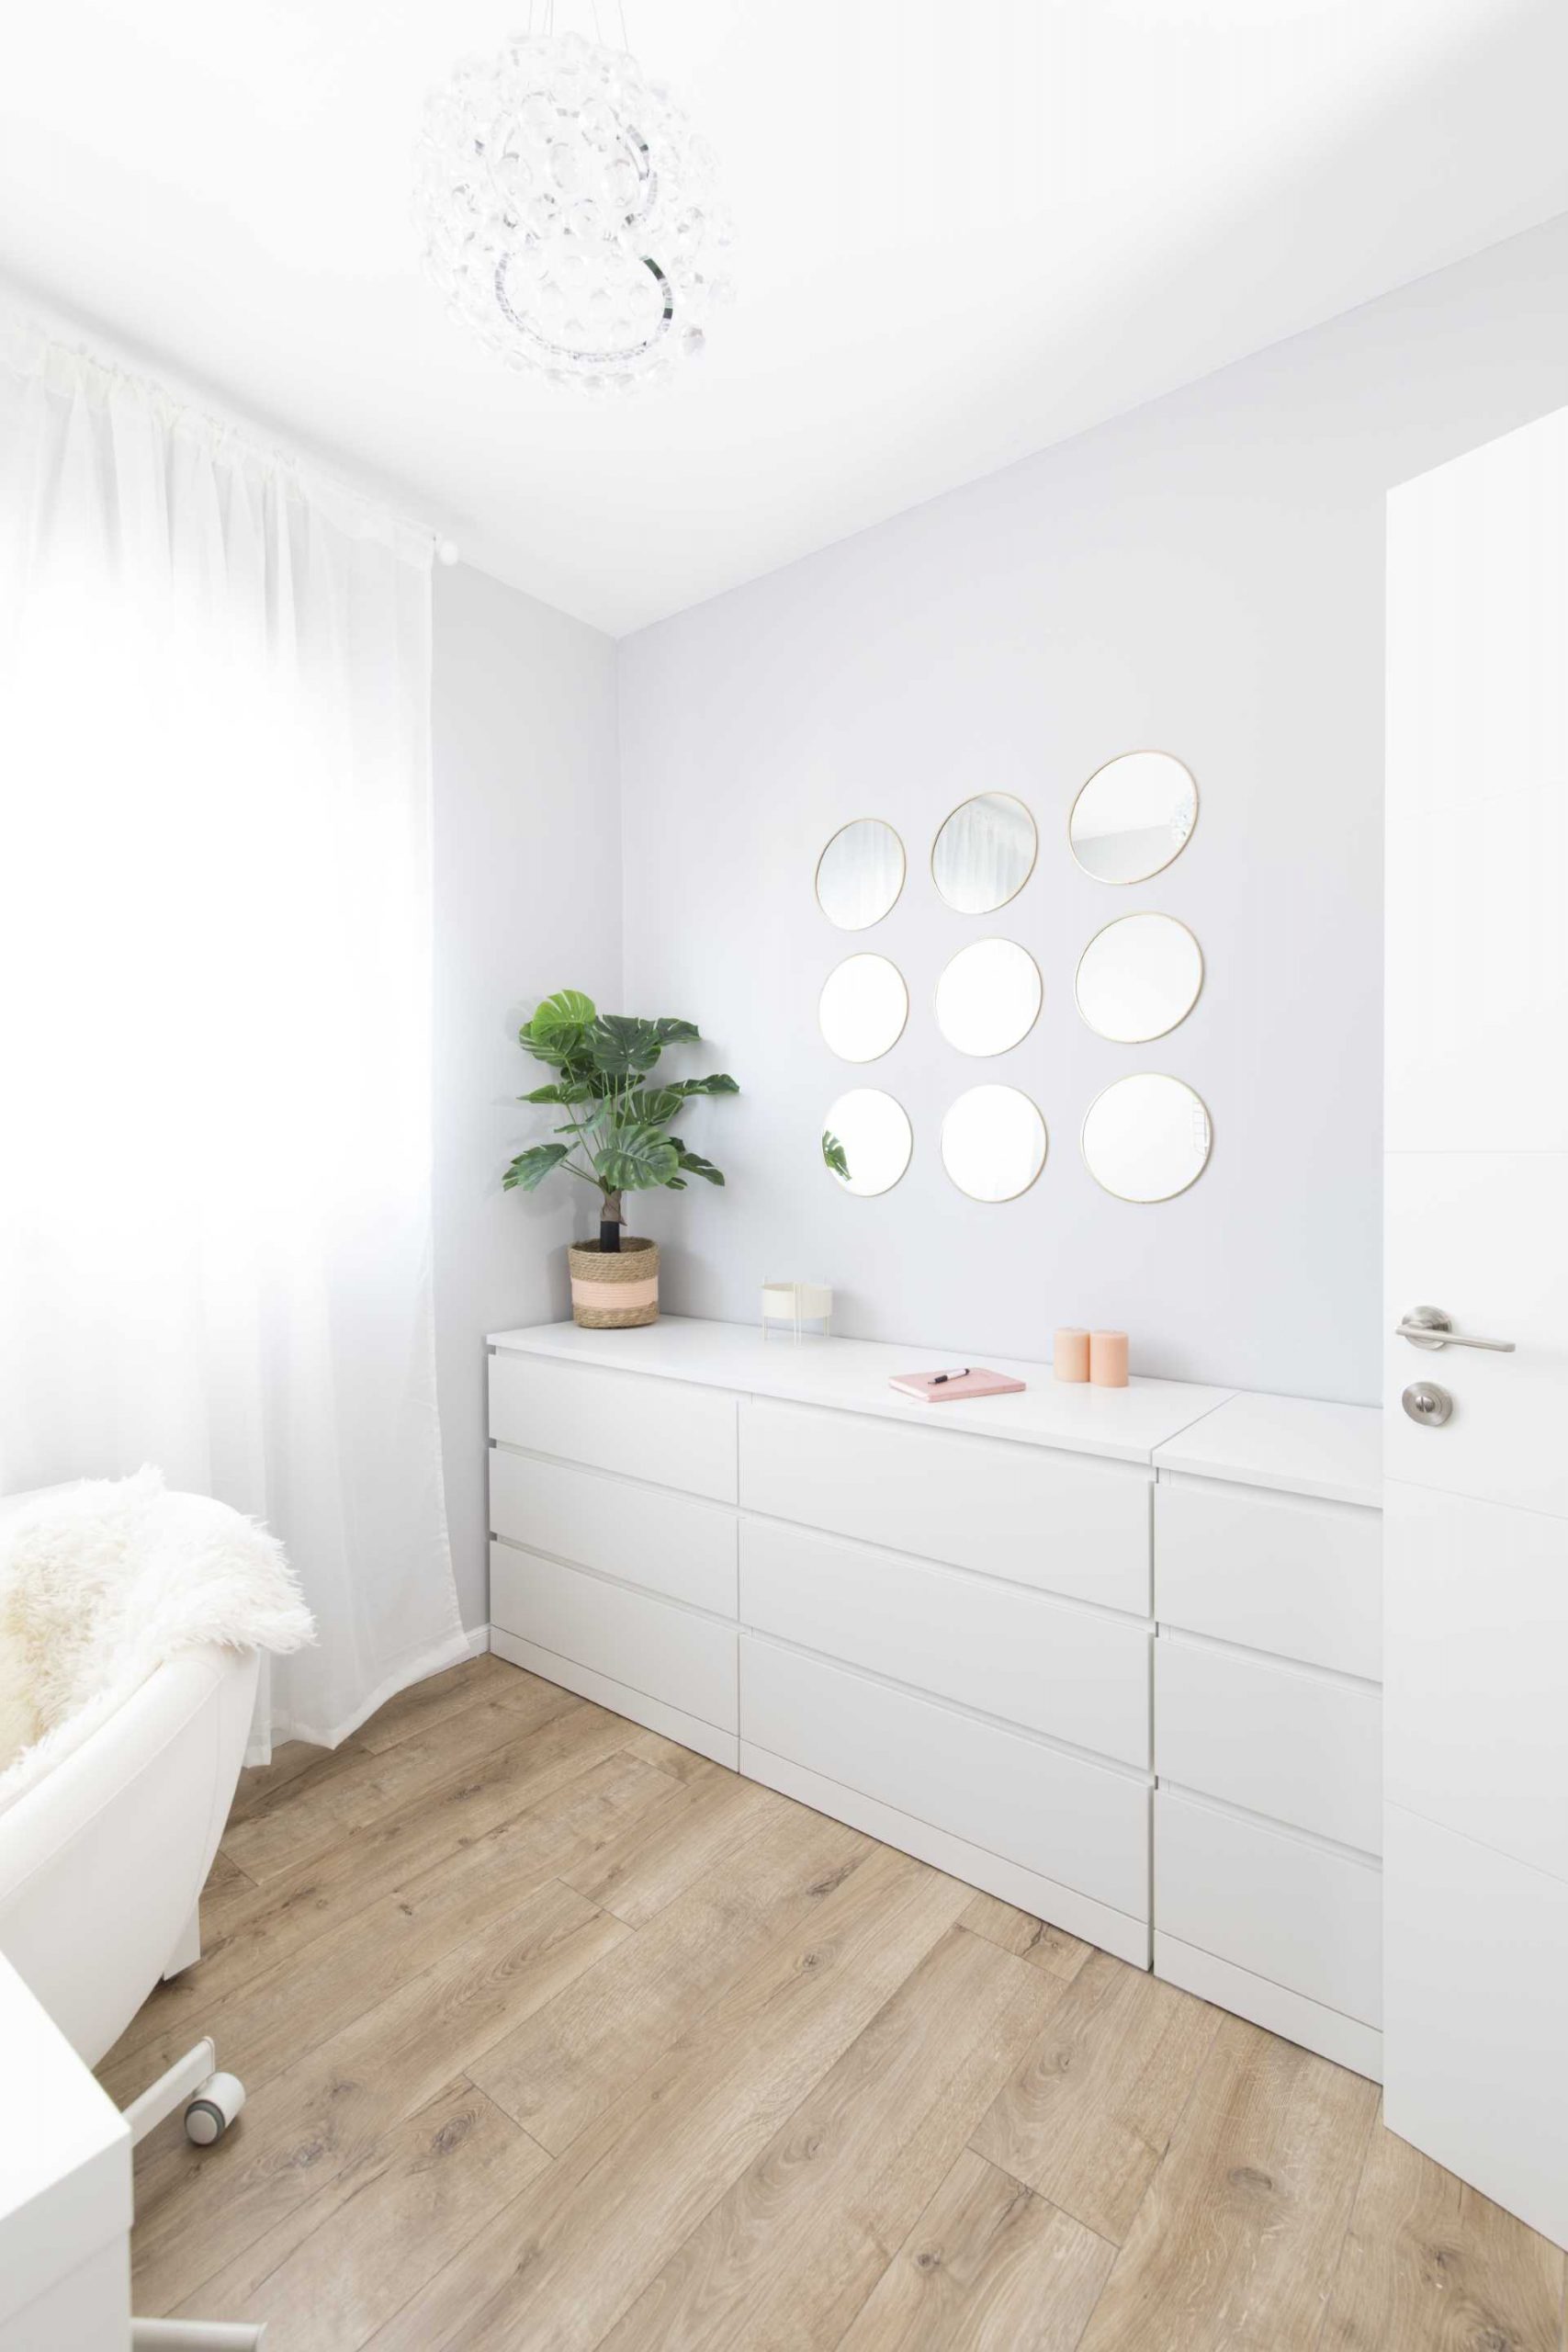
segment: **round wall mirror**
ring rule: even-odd
[[[1038,839],[1033,819],[1022,801],[1009,794],[992,791],[966,800],[948,817],[936,837],[931,858],[932,875],[942,897],[953,907],[963,913],[984,913],[998,909],[1018,894],[1033,870]]]
[[[912,1152],[912,1130],[907,1114],[892,1097],[877,1089],[856,1089],[838,1097],[827,1113],[821,1141],[823,1160],[843,1188],[860,1196],[871,1196],[889,1191],[904,1174]]]
[[[1135,750],[1112,760],[1092,775],[1078,794],[1069,816],[1069,840],[1079,866],[1100,881],[1121,885],[1148,878],[1170,864],[1185,847],[1197,820],[1198,791],[1194,777],[1182,762],[1166,752]]]
[[[951,1106],[942,1124],[942,1163],[954,1184],[968,1196],[986,1203],[1003,1203],[1025,1193],[1044,1167],[1048,1139],[1043,1119],[1033,1102],[1017,1089],[991,1083],[968,1091]]]
[[[1169,1033],[1186,1018],[1200,996],[1205,968],[1195,935],[1177,919],[1152,911],[1120,918],[1103,928],[1088,945],[1077,967],[1075,992],[1080,1014],[1089,1027],[1101,1036],[1118,1042],[1147,1042]]]
[[[902,841],[895,830],[882,820],[862,819],[846,825],[830,839],[818,862],[815,888],[821,909],[837,926],[848,930],[861,930],[880,922],[897,901],[905,880],[906,862]]]
[[[964,1054],[979,1057],[996,1056],[1016,1046],[1031,1029],[1042,1006],[1042,980],[1036,962],[1025,949],[1010,940],[995,938],[974,942],[953,957],[942,974],[934,995],[938,1028],[948,1042]]]
[[[829,977],[819,998],[819,1024],[826,1042],[836,1056],[860,1064],[880,1057],[896,1044],[906,1024],[908,1009],[908,989],[897,967],[885,956],[864,952],[844,958]]]
[[[1090,1173],[1107,1192],[1130,1202],[1153,1203],[1175,1197],[1195,1182],[1207,1165],[1212,1147],[1212,1129],[1206,1105],[1190,1087],[1169,1076],[1142,1073],[1117,1080],[1095,1100],[1084,1122],[1082,1151]]]

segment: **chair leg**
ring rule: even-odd
[[[245,2098],[244,2086],[235,2075],[215,2070],[215,2044],[205,2037],[123,2110],[135,2146],[183,2103],[187,2137],[196,2144],[208,2145],[216,2141],[242,2111]]]
[[[122,2111],[135,2146],[184,2103],[186,2136],[202,2146],[216,2141],[238,2115],[246,2099],[243,2084],[234,2075],[215,2070],[215,2044],[205,2037]],[[164,2319],[132,2319],[130,2352],[258,2352],[265,2339],[265,2324],[196,2322]]]

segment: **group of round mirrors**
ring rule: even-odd
[[[1148,1042],[1170,1034],[1190,1012],[1203,984],[1203,959],[1196,937],[1174,916],[1138,910],[1105,924],[1079,956],[1074,990],[1079,1015],[1096,1035],[1121,1045]],[[1166,752],[1138,751],[1107,763],[1085,783],[1069,814],[1069,842],[1077,865],[1096,880],[1121,886],[1150,879],[1181,854],[1197,821],[1197,785],[1185,764]],[[1213,1138],[1205,1104],[1183,1080],[1145,1071],[1113,1081],[1092,1102],[1081,1131],[1084,1158],[1097,1182],[1118,1197],[1145,1204],[1172,1198],[1194,1182],[1208,1161]],[[935,1014],[942,1038],[964,1055],[987,1058],[1013,1049],[1031,1031],[1042,1009],[1043,981],[1034,957],[1012,939],[987,936],[959,949],[935,987]],[[960,914],[985,915],[1009,903],[1031,878],[1039,845],[1031,810],[1013,795],[988,791],[966,800],[944,820],[932,848],[931,873],[940,896]],[[1001,1203],[1027,1191],[1044,1167],[1048,1132],[1036,1104],[1015,1087],[985,1083],[959,1096],[943,1119],[941,1157],[953,1182],[974,1199]],[[880,818],[847,823],[829,841],[817,866],[817,898],[829,919],[843,930],[864,931],[889,914],[904,888],[908,866],[900,835]],[[819,998],[819,1023],[829,1048],[846,1062],[874,1062],[897,1044],[909,1018],[908,988],[890,958],[864,951],[845,957],[829,975]],[[912,1126],[900,1103],[881,1090],[863,1086],[841,1094],[829,1109],[821,1147],[828,1166],[846,1190],[867,1196],[887,1191],[904,1175],[913,1150]]]

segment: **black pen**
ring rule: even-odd
[[[964,1367],[957,1371],[947,1372],[932,1376],[930,1385],[934,1385],[954,1379],[968,1376],[970,1367]]]

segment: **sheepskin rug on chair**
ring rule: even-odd
[[[90,1481],[44,1491],[0,1519],[0,1812],[76,1747],[162,1665],[184,1650],[208,1644],[287,1654],[313,1639],[313,1623],[278,1540],[232,1509],[204,1497],[166,1491],[161,1471],[148,1467],[121,1481]]]

